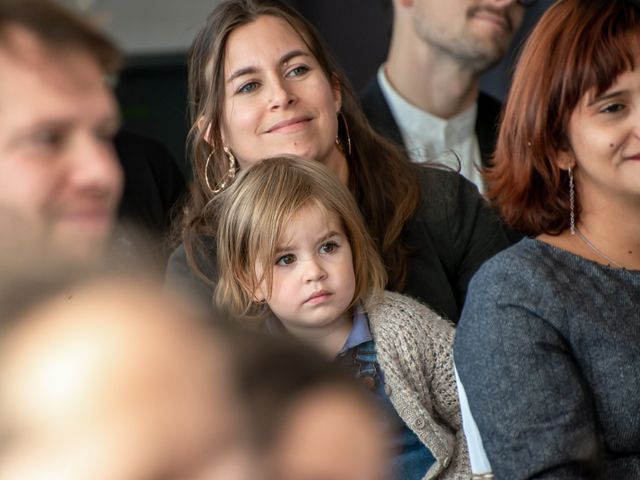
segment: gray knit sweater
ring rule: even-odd
[[[471,475],[467,446],[462,427],[460,409],[453,367],[452,349],[454,329],[452,324],[440,317],[424,305],[410,298],[397,293],[385,292],[385,301],[368,313],[371,330],[375,341],[377,357],[385,376],[385,387],[395,409],[407,425],[430,450],[436,460],[423,479],[469,479]]]
[[[496,478],[512,480],[534,478],[583,478],[640,479],[640,272],[609,268],[537,240],[525,239],[487,262],[473,278],[455,339],[455,361]]]

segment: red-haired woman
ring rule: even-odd
[[[455,361],[496,476],[510,480],[528,478],[640,478],[640,250],[640,5],[629,0],[562,0],[549,9],[534,30],[521,54],[504,114],[495,157],[495,167],[489,172],[490,196],[512,228],[532,235],[486,263],[472,280],[456,338]]]

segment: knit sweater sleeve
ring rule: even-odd
[[[557,272],[542,273],[539,263],[529,265],[516,256],[509,254],[499,256],[485,264],[471,282],[469,294],[456,335],[455,348],[456,364],[496,478],[513,480],[539,478],[577,479],[586,477],[589,464],[597,450],[594,410],[583,376],[571,353],[571,348],[553,320],[564,316],[560,306],[555,300],[563,293],[555,290],[551,279]]]
[[[386,302],[370,316],[378,357],[391,393],[391,399],[401,417],[433,453],[438,463],[430,473],[437,471],[442,479],[468,478],[470,470],[466,440],[463,432],[453,364],[452,350],[454,329],[450,323],[437,315],[424,305],[408,297],[396,293],[386,292]]]

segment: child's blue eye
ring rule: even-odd
[[[320,246],[320,253],[324,254],[328,254],[333,253],[339,248],[339,245],[335,242],[327,242]]]
[[[291,254],[287,254],[278,258],[276,262],[276,265],[289,265],[295,262],[295,255]]]

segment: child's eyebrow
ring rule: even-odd
[[[318,239],[318,243],[320,243],[327,240],[332,237],[336,236],[340,236],[340,233],[335,231],[329,231],[327,234]]]

